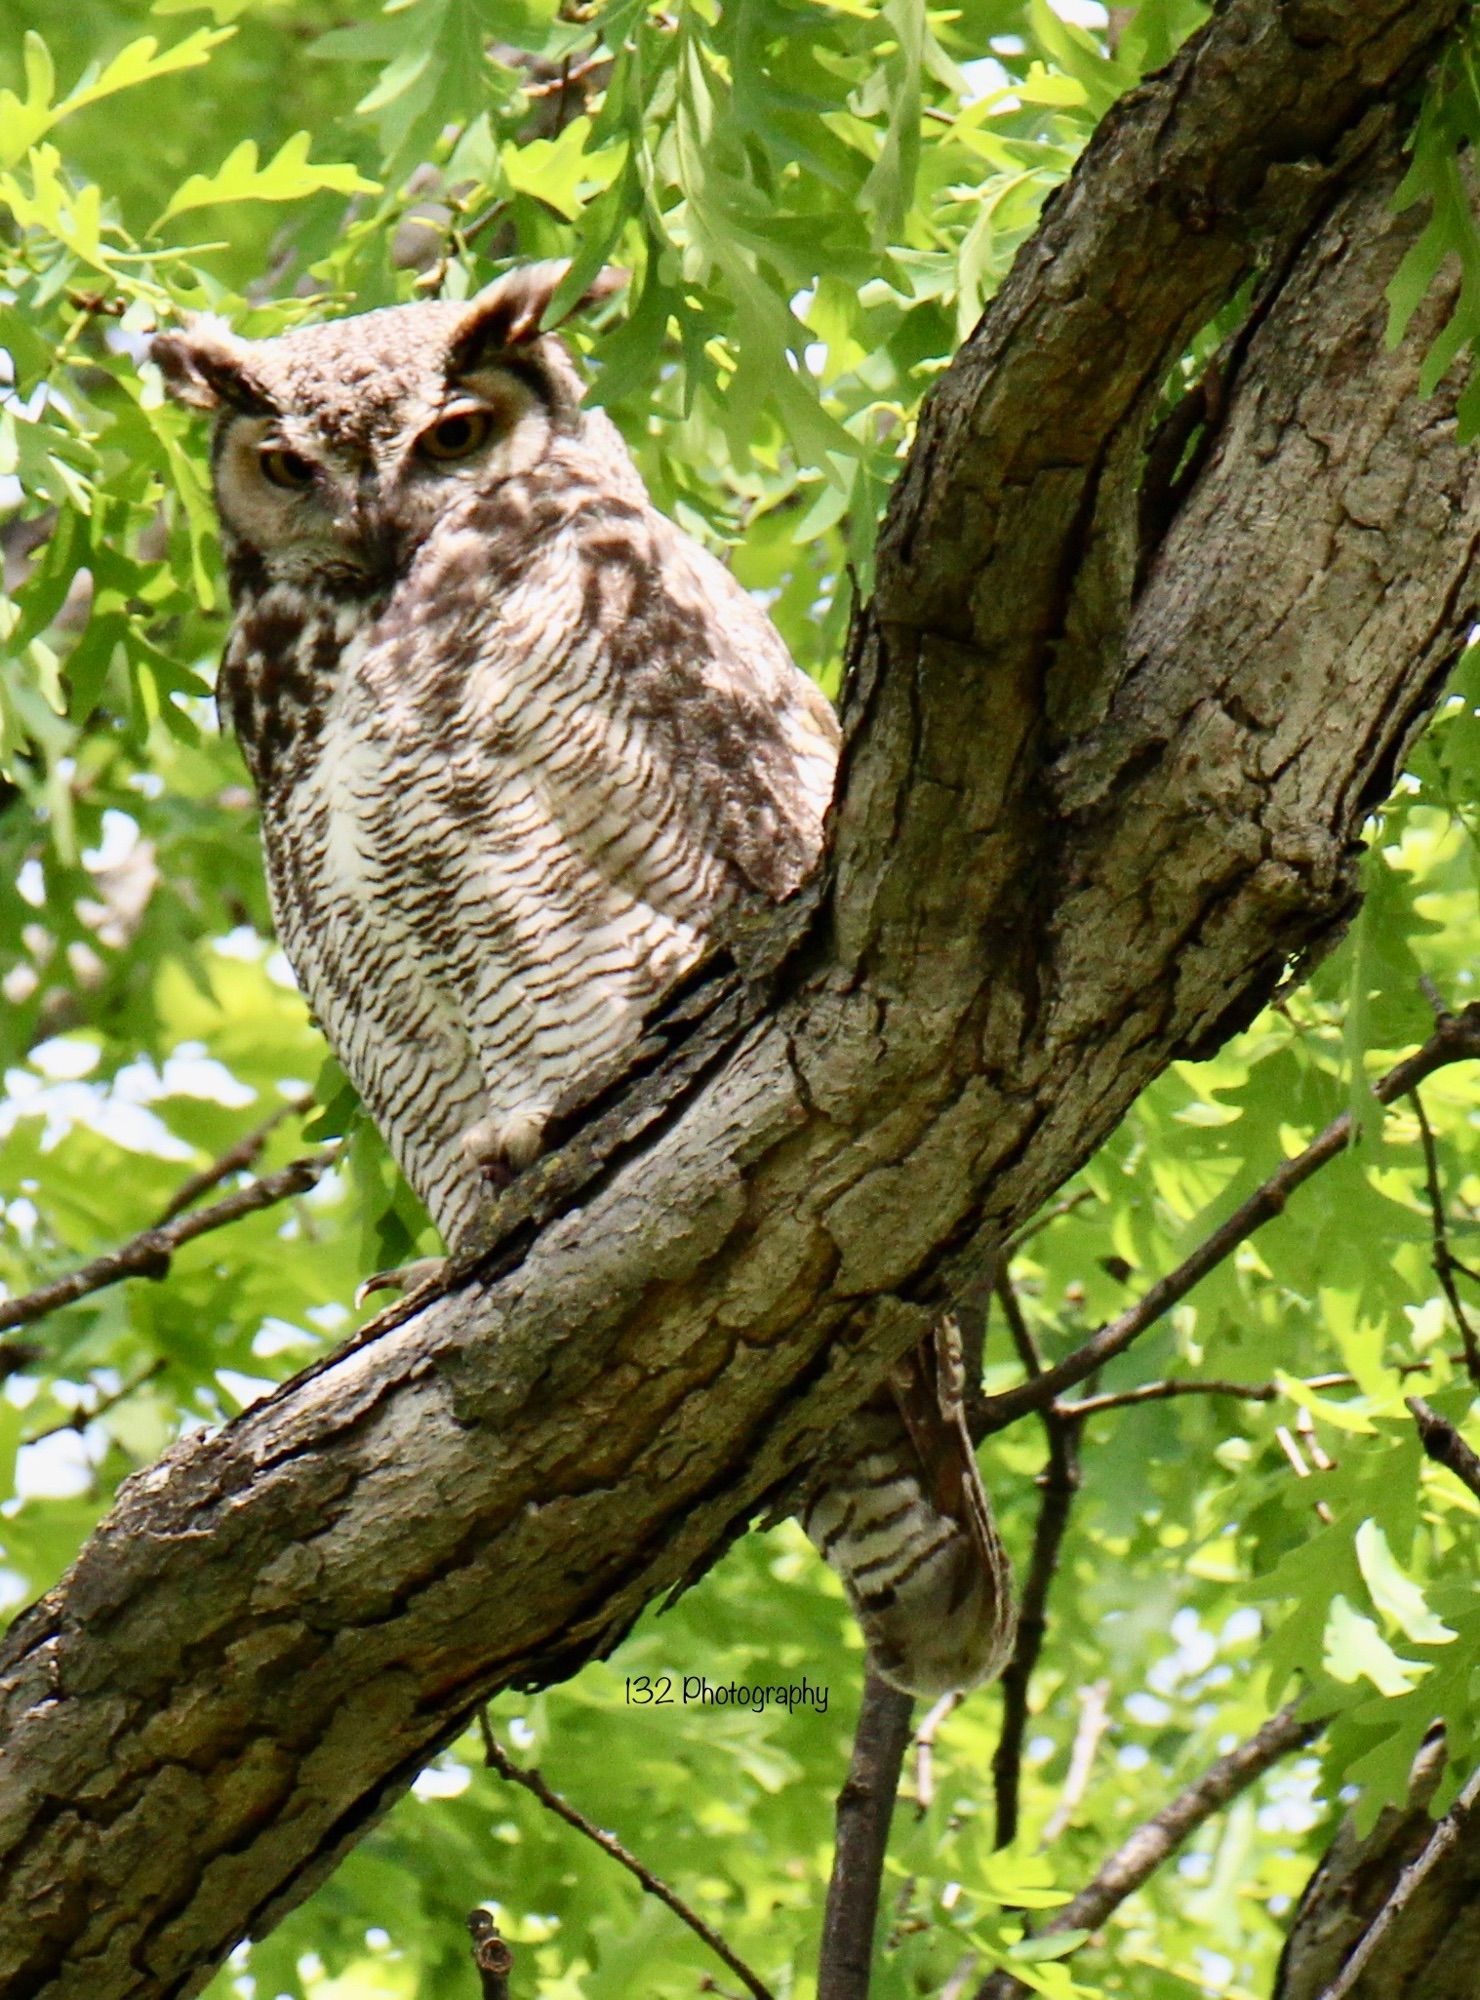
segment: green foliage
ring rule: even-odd
[[[40,1322],[0,1396],[0,1597],[14,1606],[55,1580],[129,1473],[186,1425],[219,1420],[345,1333],[356,1278],[433,1242],[312,1026],[271,943],[249,793],[207,698],[224,619],[201,441],[143,360],[148,330],[180,309],[213,308],[264,334],[320,312],[474,289],[512,257],[572,256],[569,296],[610,260],[634,274],[594,379],[660,502],[763,594],[799,660],[835,686],[853,575],[866,587],[875,526],[917,408],[1104,110],[1203,18],[1196,0],[1143,0],[1115,49],[1041,0],[973,0],[946,12],[909,0],[689,0],[671,12],[619,0],[404,0],[385,9],[291,0],[95,0],[69,11],[13,0],[0,58],[0,516],[0,879],[0,1047],[0,1283],[18,1295],[154,1221],[180,1184],[279,1109],[259,1170],[340,1138],[340,1160],[314,1193],[191,1244],[167,1280],[104,1290]],[[1281,1386],[1274,1402],[1190,1396],[1095,1416],[1034,1687],[1019,1842],[994,1853],[989,1777],[1001,1697],[977,1696],[941,1727],[928,1801],[912,1767],[891,1853],[881,1997],[939,1993],[965,1955],[1009,1957],[1037,1992],[1149,1996],[1260,1992],[1341,1783],[1372,1813],[1397,1792],[1429,1718],[1445,1716],[1456,1770],[1474,1757],[1475,1499],[1419,1458],[1402,1397],[1416,1379],[1455,1422],[1471,1407],[1432,1262],[1428,1180],[1413,1107],[1377,1115],[1367,1084],[1430,1026],[1421,975],[1458,1003],[1472,993],[1480,845],[1480,656],[1472,655],[1372,838],[1365,910],[1344,950],[1213,1060],[1168,1074],[1067,1192],[1072,1205],[1020,1250],[1012,1274],[1048,1360],[1136,1297],[1329,1119],[1356,1103],[1366,1135],[1117,1365],[1102,1389],[1201,1373]],[[500,1737],[663,1875],[785,1996],[811,1994],[835,1792],[845,1765],[861,1656],[838,1592],[791,1527],[740,1544],[703,1585],[565,1688],[496,1705]],[[214,1993],[443,1996],[467,1992],[466,1909],[497,1901],[529,1994],[688,1996],[717,1970],[694,1935],[527,1795],[483,1770],[475,1737],[453,1748],[308,1905],[221,1975]],[[1323,1772],[1307,1759],[1220,1818],[1111,1922],[1109,1948],[1063,1962],[1021,1932],[1233,1737],[1254,1729],[1289,1686],[1336,1719]],[[1477,332],[1476,241],[1459,155],[1480,124],[1470,48],[1459,49],[1423,113],[1403,198],[1430,204],[1427,230],[1393,286],[1398,333],[1451,253],[1466,284],[1427,377],[1457,364]],[[1477,1084],[1453,1068],[1424,1090],[1455,1254],[1467,1257],[1480,1224]],[[630,1687],[660,1677],[823,1686],[826,1712],[641,1703]],[[988,1452],[1005,1537],[1021,1565],[1031,1541],[1042,1440],[1026,1423]],[[1037,1851],[1065,1785],[1085,1687],[1108,1682],[1108,1732],[1064,1832]],[[994,1385],[1016,1371],[995,1328],[987,1357]]]
[[[1480,55],[1473,30],[1453,47],[1427,95],[1414,137],[1412,163],[1397,197],[1400,209],[1422,200],[1429,206],[1427,224],[1389,285],[1389,337],[1397,344],[1443,264],[1450,258],[1458,264],[1461,284],[1455,308],[1427,354],[1422,381],[1428,394],[1460,357],[1472,356],[1480,329],[1480,235],[1475,214],[1474,149],[1480,138]],[[1472,370],[1459,406],[1461,436],[1472,439],[1480,432],[1480,371]]]

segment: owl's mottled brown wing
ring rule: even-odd
[[[943,1319],[929,1338],[920,1342],[890,1376],[889,1388],[919,1462],[924,1492],[935,1510],[958,1523],[984,1561],[1002,1553],[966,1423],[964,1404],[964,1366],[959,1328],[952,1318]]]
[[[691,823],[749,886],[778,901],[796,891],[820,858],[838,756],[839,726],[831,705],[818,687],[795,666],[765,613],[719,562],[660,514],[649,513],[633,536],[646,553],[621,628],[610,636],[626,674],[625,696],[651,740],[668,758],[673,796],[682,800]]]

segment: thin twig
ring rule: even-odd
[[[499,197],[487,206],[469,223],[457,229],[456,234],[465,249],[470,249],[478,236],[510,206],[507,197]]]
[[[1107,9],[1108,17],[1106,34],[1108,47],[1112,57],[1118,54],[1122,37],[1134,18],[1136,10],[1135,5],[1112,5]]]
[[[1355,1993],[1359,1980],[1372,1964],[1382,1944],[1428,1876],[1452,1853],[1464,1834],[1480,1795],[1480,1770],[1475,1771],[1443,1819],[1438,1822],[1421,1853],[1400,1875],[1396,1885],[1354,1952],[1335,1979],[1325,1989],[1319,2000],[1347,2000]]]
[[[0,1340],[0,1383],[29,1367],[40,1358],[40,1350],[34,1346],[21,1341]]]
[[[610,1834],[601,1830],[548,1785],[539,1772],[516,1764],[495,1738],[486,1709],[480,1709],[479,1718],[486,1763],[503,1777],[527,1790],[544,1805],[630,1872],[646,1890],[673,1911],[743,1983],[756,2000],[776,2000],[772,1992],[718,1934],[665,1883]]]
[[[236,1173],[250,1170],[256,1163],[273,1132],[290,1117],[305,1115],[313,1106],[312,1096],[302,1096],[284,1104],[228,1148],[205,1168],[182,1183],[158,1218],[158,1225],[167,1224]]]
[[[51,1312],[112,1285],[134,1277],[161,1279],[167,1275],[173,1253],[187,1242],[311,1189],[334,1158],[334,1148],[327,1148],[320,1154],[299,1159],[207,1208],[195,1210],[144,1231],[125,1244],[29,1294],[0,1302],[0,1331],[35,1322]]]
[[[1049,1847],[1067,1829],[1088,1788],[1098,1748],[1108,1726],[1110,1680],[1101,1678],[1079,1690],[1080,1717],[1073,1742],[1063,1789],[1058,1803],[1044,1826],[1039,1847]]]
[[[70,1431],[80,1433],[111,1410],[130,1398],[167,1367],[167,1357],[159,1356],[137,1375],[115,1390],[102,1396],[91,1409],[78,1408],[70,1416],[23,1439],[22,1443],[27,1446],[38,1444],[47,1439]]]
[[[1056,1404],[1039,1409],[1047,1440],[1047,1458],[1039,1480],[1041,1494],[1030,1561],[1020,1597],[1016,1640],[1012,1657],[1002,1675],[1002,1720],[993,1762],[996,1847],[1003,1848],[1015,1840],[1019,1821],[1022,1759],[1028,1721],[1031,1683],[1046,1633],[1048,1598],[1057,1569],[1078,1480],[1078,1421],[1066,1418]],[[1014,1287],[1002,1266],[994,1288],[1015,1346],[1030,1379],[1042,1376],[1042,1365]]]
[[[1004,1241],[1000,1255],[1005,1260],[1010,1260],[1022,1247],[1056,1222],[1085,1204],[1098,1198],[1092,1188],[1082,1187],[1050,1204]]]
[[[1042,1379],[1044,1365],[1008,1270],[1007,1262],[1004,1258],[998,1264],[994,1278],[993,1292],[1002,1311],[1015,1350],[1026,1375],[1030,1381]]]
[[[964,1699],[960,1691],[952,1691],[942,1696],[929,1710],[915,1733],[914,1740],[916,1752],[916,1816],[924,1817],[933,1801],[934,1793],[933,1757],[935,1738],[939,1729]]]
[[[1432,1226],[1432,1266],[1451,1309],[1463,1344],[1466,1368],[1472,1382],[1480,1386],[1480,1342],[1459,1294],[1454,1275],[1458,1267],[1450,1252],[1443,1195],[1440,1183],[1437,1146],[1420,1092],[1416,1087],[1408,1094],[1419,1124]]]
[[[1079,1398],[1054,1405],[1059,1414],[1079,1420],[1111,1410],[1199,1395],[1224,1397],[1268,1404],[1289,1396],[1290,1389],[1277,1382],[1244,1383],[1218,1378],[1158,1380],[1129,1389]],[[1356,1378],[1348,1372],[1338,1372],[1300,1379],[1299,1386],[1313,1392],[1356,1385]],[[1427,1371],[1434,1365],[1431,1357],[1397,1364],[1397,1372],[1403,1375]]]
[[[1176,1269],[1151,1287],[1137,1304],[1101,1328],[1075,1352],[1037,1377],[984,1400],[985,1435],[1007,1427],[1028,1411],[1039,1410],[1123,1352],[1250,1236],[1282,1211],[1291,1193],[1350,1145],[1355,1127],[1351,1112],[1344,1112],[1299,1154],[1287,1161],[1219,1227],[1210,1233]],[[1407,1094],[1441,1068],[1480,1057],[1480,1003],[1471,1003],[1459,1016],[1446,1016],[1416,1054],[1398,1064],[1372,1088],[1375,1099],[1384,1106]]]
[[[1293,1701],[1246,1741],[1220,1759],[1157,1814],[1136,1829],[1106,1861],[1086,1888],[1054,1913],[1039,1935],[1078,1931],[1093,1932],[1169,1858],[1198,1828],[1256,1781],[1279,1760],[1313,1740],[1325,1724],[1318,1720],[1298,1720]],[[980,1987],[974,2000],[1018,2000],[1028,1989],[1009,1971],[997,1970]]]
[[[1421,974],[1417,980],[1418,987],[1428,1001],[1437,1023],[1441,1024],[1447,1019],[1452,1017],[1452,1009],[1434,980],[1427,974]]]
[[[977,1962],[976,1952],[967,1952],[958,1961],[941,1992],[940,2000],[962,2000]]]
[[[567,57],[559,75],[536,83],[527,83],[522,87],[526,98],[533,101],[552,95],[565,95],[572,86],[582,82],[590,75],[604,66],[610,67],[613,58],[603,51],[572,67]]]
[[[1288,1426],[1282,1424],[1275,1427],[1275,1438],[1297,1478],[1304,1480],[1312,1476],[1312,1467],[1307,1461],[1302,1446]],[[1314,1510],[1323,1523],[1330,1525],[1334,1518],[1331,1509],[1323,1499],[1314,1502]]]
[[[826,1903],[816,2000],[868,2000],[882,1867],[904,1753],[909,1740],[912,1700],[870,1671],[865,1679],[849,1772],[837,1800],[835,1854]]]
[[[1295,1430],[1301,1440],[1314,1468],[1321,1473],[1336,1470],[1336,1463],[1325,1450],[1316,1431],[1314,1417],[1307,1407],[1298,1406],[1294,1418]]]
[[[1424,1399],[1415,1396],[1406,1399],[1407,1406],[1415,1418],[1421,1443],[1428,1456],[1454,1473],[1476,1497],[1480,1499],[1480,1458],[1452,1424],[1440,1416]]]

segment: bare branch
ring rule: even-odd
[[[159,1225],[167,1224],[237,1172],[245,1172],[254,1167],[271,1135],[291,1117],[307,1115],[313,1104],[312,1096],[301,1096],[279,1106],[273,1113],[231,1145],[205,1168],[182,1183],[159,1217]]]
[[[816,2000],[868,2000],[882,1867],[904,1753],[910,1736],[912,1699],[870,1672],[865,1680],[849,1773],[837,1801],[835,1855],[826,1904]]]
[[[479,1709],[479,1720],[486,1762],[504,1778],[523,1787],[550,1810],[620,1864],[639,1881],[645,1891],[664,1903],[742,1982],[756,2000],[776,2000],[768,1987],[727,1944],[671,1887],[636,1858],[620,1841],[595,1825],[548,1785],[539,1772],[516,1764],[495,1738],[486,1708]]]
[[[138,1374],[113,1391],[103,1396],[90,1408],[78,1408],[67,1419],[47,1427],[22,1440],[25,1445],[35,1445],[50,1437],[70,1431],[80,1433],[92,1423],[130,1398],[161,1373],[167,1364],[165,1356],[159,1356]]]
[[[1136,9],[1134,5],[1111,5],[1108,7],[1107,42],[1112,55],[1118,53],[1123,36],[1134,18]]]
[[[1406,1399],[1407,1406],[1415,1417],[1421,1442],[1428,1456],[1454,1473],[1476,1497],[1480,1499],[1480,1458],[1451,1424],[1444,1419],[1423,1399],[1415,1396]]]
[[[189,1241],[312,1189],[334,1157],[333,1147],[316,1155],[304,1157],[254,1182],[206,1209],[193,1211],[142,1232],[120,1247],[28,1294],[0,1302],[0,1331],[31,1323],[90,1294],[137,1276],[159,1280],[167,1275],[174,1252]]]
[[[1296,1477],[1302,1480],[1312,1477],[1312,1465],[1308,1462],[1301,1444],[1288,1426],[1281,1424],[1276,1427],[1274,1434],[1282,1452]],[[1334,1517],[1328,1504],[1323,1500],[1317,1500],[1314,1504],[1314,1510],[1323,1523],[1330,1525]],[[1320,1469],[1330,1469],[1326,1466]]]
[[[1051,1203],[1030,1221],[1008,1238],[1003,1247],[1002,1257],[1009,1260],[1028,1243],[1058,1221],[1096,1198],[1094,1189],[1082,1187]]]
[[[1226,1397],[1237,1400],[1268,1403],[1285,1398],[1290,1392],[1278,1382],[1244,1383],[1219,1378],[1158,1380],[1125,1390],[1078,1398],[1055,1406],[1061,1415],[1079,1420],[1111,1410],[1194,1396]],[[1301,1379],[1301,1387],[1317,1393],[1334,1388],[1355,1386],[1356,1378],[1347,1372],[1334,1372]],[[1403,1375],[1430,1370],[1434,1362],[1426,1358],[1397,1364],[1397,1372]]]
[[[0,1342],[0,1382],[32,1365],[39,1357],[40,1350],[24,1342],[4,1340]]]
[[[1313,1740],[1324,1726],[1321,1720],[1299,1720],[1292,1702],[1246,1741],[1220,1759],[1157,1814],[1134,1831],[1106,1861],[1086,1888],[1053,1914],[1040,1935],[1096,1929],[1166,1861],[1205,1822],[1253,1784],[1278,1761]],[[979,1988],[975,2000],[1017,2000],[1028,1990],[1011,1972],[998,1969]]]
[[[1102,1678],[1078,1690],[1080,1717],[1073,1742],[1063,1790],[1059,1801],[1043,1828],[1040,1846],[1049,1847],[1067,1828],[1087,1791],[1098,1747],[1108,1726],[1108,1703],[1111,1685],[1108,1679]]]
[[[1415,1087],[1409,1094],[1419,1125],[1425,1166],[1425,1177],[1433,1231],[1432,1265],[1455,1320],[1463,1344],[1466,1368],[1472,1382],[1480,1386],[1480,1343],[1455,1284],[1455,1271],[1460,1268],[1451,1256],[1435,1139],[1420,1091]],[[1440,1016],[1441,1026],[1447,1016]]]
[[[1304,1151],[1285,1162],[1174,1270],[1154,1285],[1135,1306],[1108,1323],[1066,1359],[1016,1387],[984,1400],[985,1432],[1003,1429],[1027,1411],[1040,1409],[1127,1349],[1252,1234],[1281,1212],[1293,1192],[1348,1147],[1355,1132],[1351,1112],[1342,1112]],[[1480,1057],[1480,1003],[1471,1003],[1460,1015],[1444,1017],[1426,1042],[1373,1086],[1373,1095],[1383,1106],[1413,1092],[1418,1084],[1446,1066]]]
[[[1429,1875],[1444,1862],[1461,1841],[1480,1795],[1480,1770],[1474,1772],[1448,1812],[1437,1824],[1419,1857],[1404,1870],[1387,1902],[1336,1979],[1326,1989],[1320,2000],[1348,2000],[1356,1991],[1361,1977],[1375,1959],[1383,1943]]]
[[[914,1740],[916,1751],[916,1816],[924,1817],[933,1801],[934,1793],[933,1755],[935,1739],[939,1729],[965,1698],[959,1691],[952,1691],[939,1698],[927,1713],[915,1733]]]

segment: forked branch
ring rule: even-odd
[[[1041,1410],[1130,1347],[1242,1243],[1283,1211],[1290,1195],[1351,1144],[1357,1129],[1351,1111],[1342,1112],[1305,1149],[1284,1163],[1174,1270],[1153,1285],[1135,1305],[1107,1324],[1069,1356],[1018,1386],[983,1400],[981,1423],[983,1435],[1002,1429],[1028,1411]],[[1480,1058],[1480,1003],[1472,1003],[1459,1014],[1444,1017],[1424,1044],[1372,1086],[1375,1099],[1384,1106],[1413,1093],[1419,1083],[1447,1066]]]

